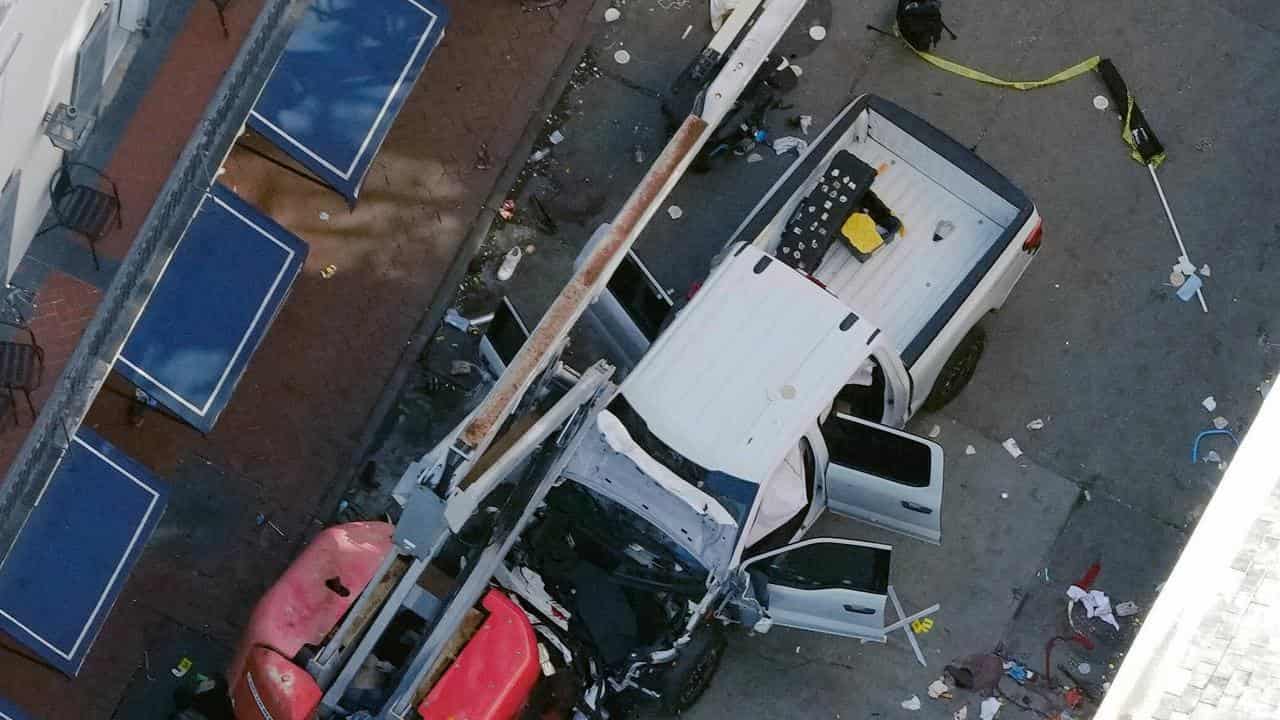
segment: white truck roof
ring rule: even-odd
[[[736,246],[636,366],[620,388],[623,395],[657,437],[695,463],[761,485],[867,357],[878,330],[855,315],[841,301],[789,267],[750,245]]]

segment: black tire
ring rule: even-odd
[[[974,326],[964,337],[944,365],[929,395],[923,405],[924,410],[935,411],[942,409],[959,395],[975,374],[978,362],[985,348],[986,334],[981,326]]]
[[[686,646],[681,649],[678,657],[663,675],[660,685],[660,708],[665,715],[678,715],[693,706],[709,686],[722,660],[727,642],[723,628],[716,624],[704,624],[697,629]]]

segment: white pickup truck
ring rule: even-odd
[[[874,175],[869,188],[901,223],[890,243],[861,258],[840,238],[831,239],[805,273],[859,316],[876,324],[882,335],[869,364],[853,377],[846,398],[859,416],[901,427],[919,408],[939,409],[960,393],[973,374],[986,341],[979,322],[987,312],[1000,308],[1041,245],[1041,218],[1027,196],[970,151],[925,122],[885,99],[865,94],[849,104],[780,179],[730,238],[729,245],[745,240],[772,255],[786,256],[785,241],[829,177],[833,165],[857,164]],[[675,312],[675,301],[632,251],[586,316],[611,358],[623,373],[633,367]],[[828,218],[832,237],[846,217]]]

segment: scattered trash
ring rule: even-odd
[[[604,22],[611,23],[615,22],[621,18],[621,12],[616,8],[610,7],[604,11]]]
[[[964,455],[971,456],[976,454],[976,448],[972,445],[966,445],[964,452]]]
[[[330,217],[329,213],[325,211],[319,211],[319,219],[323,221],[329,221]]]
[[[1213,412],[1217,406],[1215,398],[1211,395],[1204,398],[1201,403],[1205,410],[1209,412]]]
[[[933,235],[933,242],[942,242],[954,229],[954,225],[951,221],[943,219],[939,221],[935,227]]]
[[[501,263],[497,272],[497,279],[501,282],[505,282],[511,279],[522,257],[523,253],[520,247],[517,246],[510,249],[505,255]]]
[[[754,152],[747,155],[746,162],[749,164],[760,162],[765,158],[759,153]]]
[[[559,129],[552,131],[548,137],[548,139],[553,145],[557,145],[561,143],[565,140],[565,136]]]
[[[614,59],[617,64],[624,65],[630,62],[631,56],[629,52],[625,50],[619,50],[614,53]]]
[[[510,199],[506,199],[502,204],[497,214],[505,221],[509,221],[514,217],[516,206],[514,200]]]
[[[1180,287],[1185,283],[1186,277],[1176,268],[1171,271],[1169,278],[1170,283],[1173,287],[1178,288]]]
[[[1218,464],[1222,462],[1221,456],[1217,452],[1213,450],[1209,450],[1204,457],[1204,462],[1214,464]]]
[[[901,707],[907,710],[914,711],[921,709],[921,702],[917,695],[913,695],[912,697],[900,703]]]
[[[642,164],[645,160],[645,156],[643,148],[639,145],[635,145],[633,148],[633,157],[634,161],[638,164]]]
[[[797,78],[803,75],[803,69],[798,65],[794,64],[790,64],[789,68]]]
[[[1190,301],[1201,290],[1203,283],[1198,275],[1190,275],[1187,279],[1178,289],[1176,293],[1177,298],[1184,302]]]
[[[1071,687],[1064,694],[1064,700],[1068,706],[1073,709],[1079,707],[1083,701],[1085,695],[1080,687]]]
[[[1193,442],[1191,457],[1191,461],[1195,463],[1199,462],[1199,446],[1202,439],[1209,436],[1220,435],[1224,435],[1230,438],[1238,448],[1239,442],[1235,436],[1230,430],[1224,429],[1208,429],[1198,433]]]
[[[329,279],[335,275],[337,269],[336,265],[330,264],[321,269],[321,277],[324,279]]]
[[[805,136],[807,136],[812,125],[813,119],[812,115],[800,115],[798,120],[800,129]]]
[[[1023,453],[1017,443],[1013,438],[1009,438],[1001,444],[1014,459],[1021,457]]]
[[[1048,584],[1052,582],[1050,575],[1049,567],[1044,567],[1037,573],[1037,577],[1041,579],[1043,583]]]
[[[939,437],[941,433],[941,427],[935,424],[931,428],[927,436],[932,439],[935,439]]]
[[[777,137],[772,143],[772,148],[778,156],[794,150],[797,155],[801,155],[807,150],[808,144],[804,139],[793,136]]]
[[[1098,590],[1091,590],[1087,591],[1076,585],[1072,585],[1066,592],[1071,601],[1068,611],[1068,615],[1070,619],[1070,606],[1078,602],[1085,608],[1087,617],[1100,619],[1114,627],[1117,630],[1121,629],[1112,611],[1110,601],[1106,594]]]
[[[1091,673],[1092,669],[1091,664],[1086,662],[1082,662],[1077,665],[1077,671],[1082,675],[1087,675]]]
[[[1099,110],[1106,110],[1109,106],[1109,99],[1102,95],[1098,95],[1093,98],[1093,106]]]
[[[1218,416],[1213,419],[1212,423],[1215,429],[1221,430],[1225,429],[1229,426],[1229,422],[1224,416]]]
[[[982,702],[980,708],[980,720],[993,720],[1002,706],[1002,702],[998,699],[993,697],[989,697]]]
[[[536,251],[536,246],[533,244],[526,244],[523,249],[526,255],[533,255]]]
[[[1038,418],[1031,421],[1026,424],[1026,428],[1031,431],[1037,431],[1042,429],[1045,427],[1045,423],[1043,419]]]
[[[808,33],[811,39],[819,42],[825,39],[827,35],[827,31],[826,28],[820,25],[817,25],[810,27]]]
[[[934,699],[952,699],[951,688],[946,684],[942,678],[938,678],[931,683],[928,688],[928,695]]]
[[[1007,492],[1002,491],[1000,494],[1001,499],[1003,499],[1007,500],[1009,497],[1009,493]]]
[[[1086,502],[1091,502],[1091,492],[1087,489],[1084,490],[1084,495]]]
[[[1190,277],[1196,273],[1196,266],[1184,255],[1178,257],[1178,264],[1173,266],[1183,274]]]
[[[1134,601],[1125,601],[1118,604],[1114,607],[1115,614],[1120,617],[1127,617],[1135,615],[1139,612],[1139,607]]]
[[[672,220],[677,220],[681,218],[684,214],[682,209],[677,205],[671,205],[667,211],[668,214]]]
[[[1199,274],[1204,277],[1211,277],[1211,269],[1208,264],[1204,264],[1199,270]]]
[[[193,662],[189,658],[184,656],[179,661],[175,667],[171,668],[171,674],[176,678],[182,678],[190,671],[193,666]]]
[[[685,30],[681,37],[682,40],[687,39],[693,28],[693,25],[688,25]]]
[[[916,635],[926,634],[934,627],[934,621],[930,618],[927,617],[915,620],[911,623],[912,630]]]
[[[476,154],[475,168],[479,170],[489,170],[492,166],[492,161],[487,143],[481,143],[480,147]]]
[[[968,710],[967,706],[963,706],[953,714],[953,720],[967,720],[968,714]]]
[[[536,151],[529,157],[532,162],[539,162],[547,158],[551,153],[551,148],[542,148]]]
[[[1007,676],[1020,684],[1022,684],[1034,678],[1036,674],[1020,662],[1014,661],[1008,661],[1003,664],[1003,668]]]

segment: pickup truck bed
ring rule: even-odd
[[[975,155],[924,122],[879,97],[866,96],[846,109],[784,176],[737,231],[734,240],[748,240],[768,253],[776,253],[788,218],[815,187],[836,154],[845,149],[878,171],[870,188],[904,225],[894,240],[861,262],[840,237],[831,245],[812,276],[853,310],[880,328],[910,366],[1000,256],[1034,212],[1030,200]],[[953,226],[941,242],[933,241],[935,230],[944,219]]]

